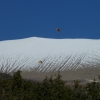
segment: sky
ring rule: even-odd
[[[81,38],[96,39],[100,39],[100,0],[0,0],[0,41],[5,40],[19,39],[31,37],[35,37],[52,38],[61,38],[59,39],[68,38]],[[57,33],[56,28],[60,28],[60,32],[58,32]]]

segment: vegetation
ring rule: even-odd
[[[100,100],[100,83],[95,82],[95,80],[91,83],[87,83],[85,87],[83,87],[79,85],[79,81],[74,81],[74,85],[73,87],[67,86],[65,86],[65,84],[63,80],[61,80],[61,76],[59,72],[57,76],[54,80],[52,76],[48,78],[48,77],[45,78],[42,83],[29,81],[27,80],[23,80],[20,74],[20,71],[19,71],[15,73],[14,74],[12,78],[5,79],[5,78],[0,79],[0,100]]]

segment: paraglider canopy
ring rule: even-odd
[[[43,62],[40,60],[37,62],[40,64]]]
[[[59,32],[60,32],[60,29],[58,28],[55,29]]]

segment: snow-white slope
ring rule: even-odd
[[[32,38],[20,39],[16,40],[12,40],[0,41],[0,71],[10,73],[8,72],[19,70],[34,70],[38,72],[42,72],[57,71],[72,70],[76,70],[80,68],[91,67],[98,67],[99,64],[100,66],[100,40],[86,39],[52,39],[44,38],[30,37]],[[39,63],[40,60],[43,63]]]

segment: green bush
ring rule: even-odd
[[[61,81],[61,76],[59,72],[55,79],[54,80],[52,76],[48,78],[47,76],[43,81],[44,82],[38,83],[40,82],[34,82],[27,80],[23,80],[20,74],[20,71],[16,71],[18,72],[14,73],[13,77],[9,79],[5,79],[5,78],[0,80],[0,100],[100,100],[100,85],[99,81],[98,83],[94,80],[95,81],[91,83],[87,83],[85,87],[83,87],[79,85],[79,81],[74,81],[74,85],[73,87],[65,86],[65,83],[62,79]]]

